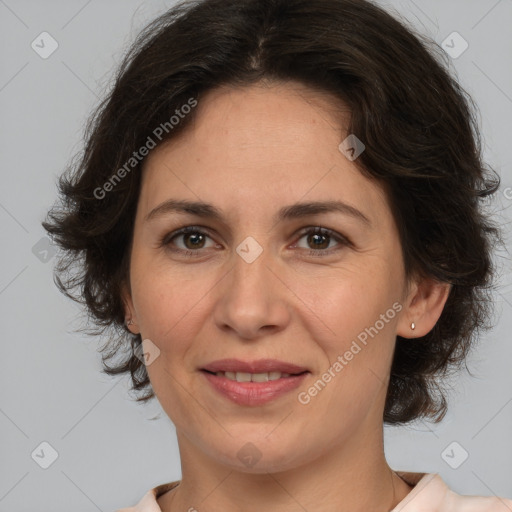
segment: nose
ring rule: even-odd
[[[236,335],[245,340],[252,340],[282,331],[288,324],[290,320],[291,309],[290,296],[294,295],[287,288],[283,270],[270,251],[264,251],[253,261],[247,260],[234,251],[233,256],[233,266],[216,288],[217,298],[214,314],[215,323],[222,330]]]

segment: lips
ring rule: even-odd
[[[254,361],[244,361],[236,359],[224,359],[215,361],[204,366],[201,369],[211,373],[223,372],[244,373],[257,374],[275,372],[280,372],[284,374],[296,375],[308,372],[307,368],[294,364],[273,359],[262,359]]]
[[[264,359],[253,361],[243,361],[236,359],[223,359],[208,364],[200,369],[207,381],[215,391],[225,398],[241,406],[262,406],[296,389],[304,380],[310,372],[307,368],[294,364],[273,359]]]

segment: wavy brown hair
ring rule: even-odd
[[[482,329],[489,327],[494,269],[492,251],[501,234],[498,227],[484,212],[483,203],[499,188],[499,176],[483,163],[475,104],[450,71],[447,57],[437,45],[379,7],[364,0],[205,0],[182,2],[153,21],[140,33],[118,70],[113,87],[91,116],[86,127],[84,149],[58,181],[61,201],[51,209],[43,226],[62,250],[55,271],[55,282],[66,295],[83,304],[94,326],[88,333],[108,335],[102,350],[103,371],[110,375],[129,373],[138,402],[154,397],[146,369],[135,353],[142,339],[127,330],[121,290],[128,283],[131,240],[139,191],[143,158],[105,193],[99,191],[164,122],[168,124],[160,143],[177,135],[194,120],[196,108],[170,129],[169,117],[193,98],[200,102],[204,93],[225,84],[242,87],[264,80],[283,82],[294,80],[340,99],[352,112],[348,132],[356,135],[367,147],[354,163],[366,177],[377,180],[386,190],[400,234],[406,277],[422,274],[453,285],[436,327],[423,337],[412,340],[397,337],[384,414],[384,422],[397,425],[423,416],[439,421],[448,408],[441,378],[462,364]]]

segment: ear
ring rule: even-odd
[[[410,287],[397,327],[397,334],[404,338],[415,338],[424,336],[432,330],[441,315],[451,289],[452,284],[437,281],[433,278],[427,277],[422,277],[414,280]],[[410,327],[412,323],[416,324],[414,330]]]
[[[128,330],[134,334],[139,334],[140,332],[138,325],[137,317],[136,316],[130,289],[129,284],[124,283],[121,287],[121,296],[122,302],[124,306],[125,320],[125,324]]]

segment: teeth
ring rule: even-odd
[[[290,376],[290,374],[282,373],[278,371],[274,371],[265,373],[260,373],[254,374],[243,372],[231,372],[227,371],[225,372],[219,371],[215,374],[220,377],[225,377],[230,380],[240,382],[264,382],[276,380],[280,378],[285,378]]]
[[[259,373],[257,374],[253,374],[251,378],[252,381],[255,382],[267,382],[269,379],[269,374],[267,373]]]
[[[250,382],[251,380],[251,374],[249,373],[240,372],[236,372],[236,378],[237,382]]]

